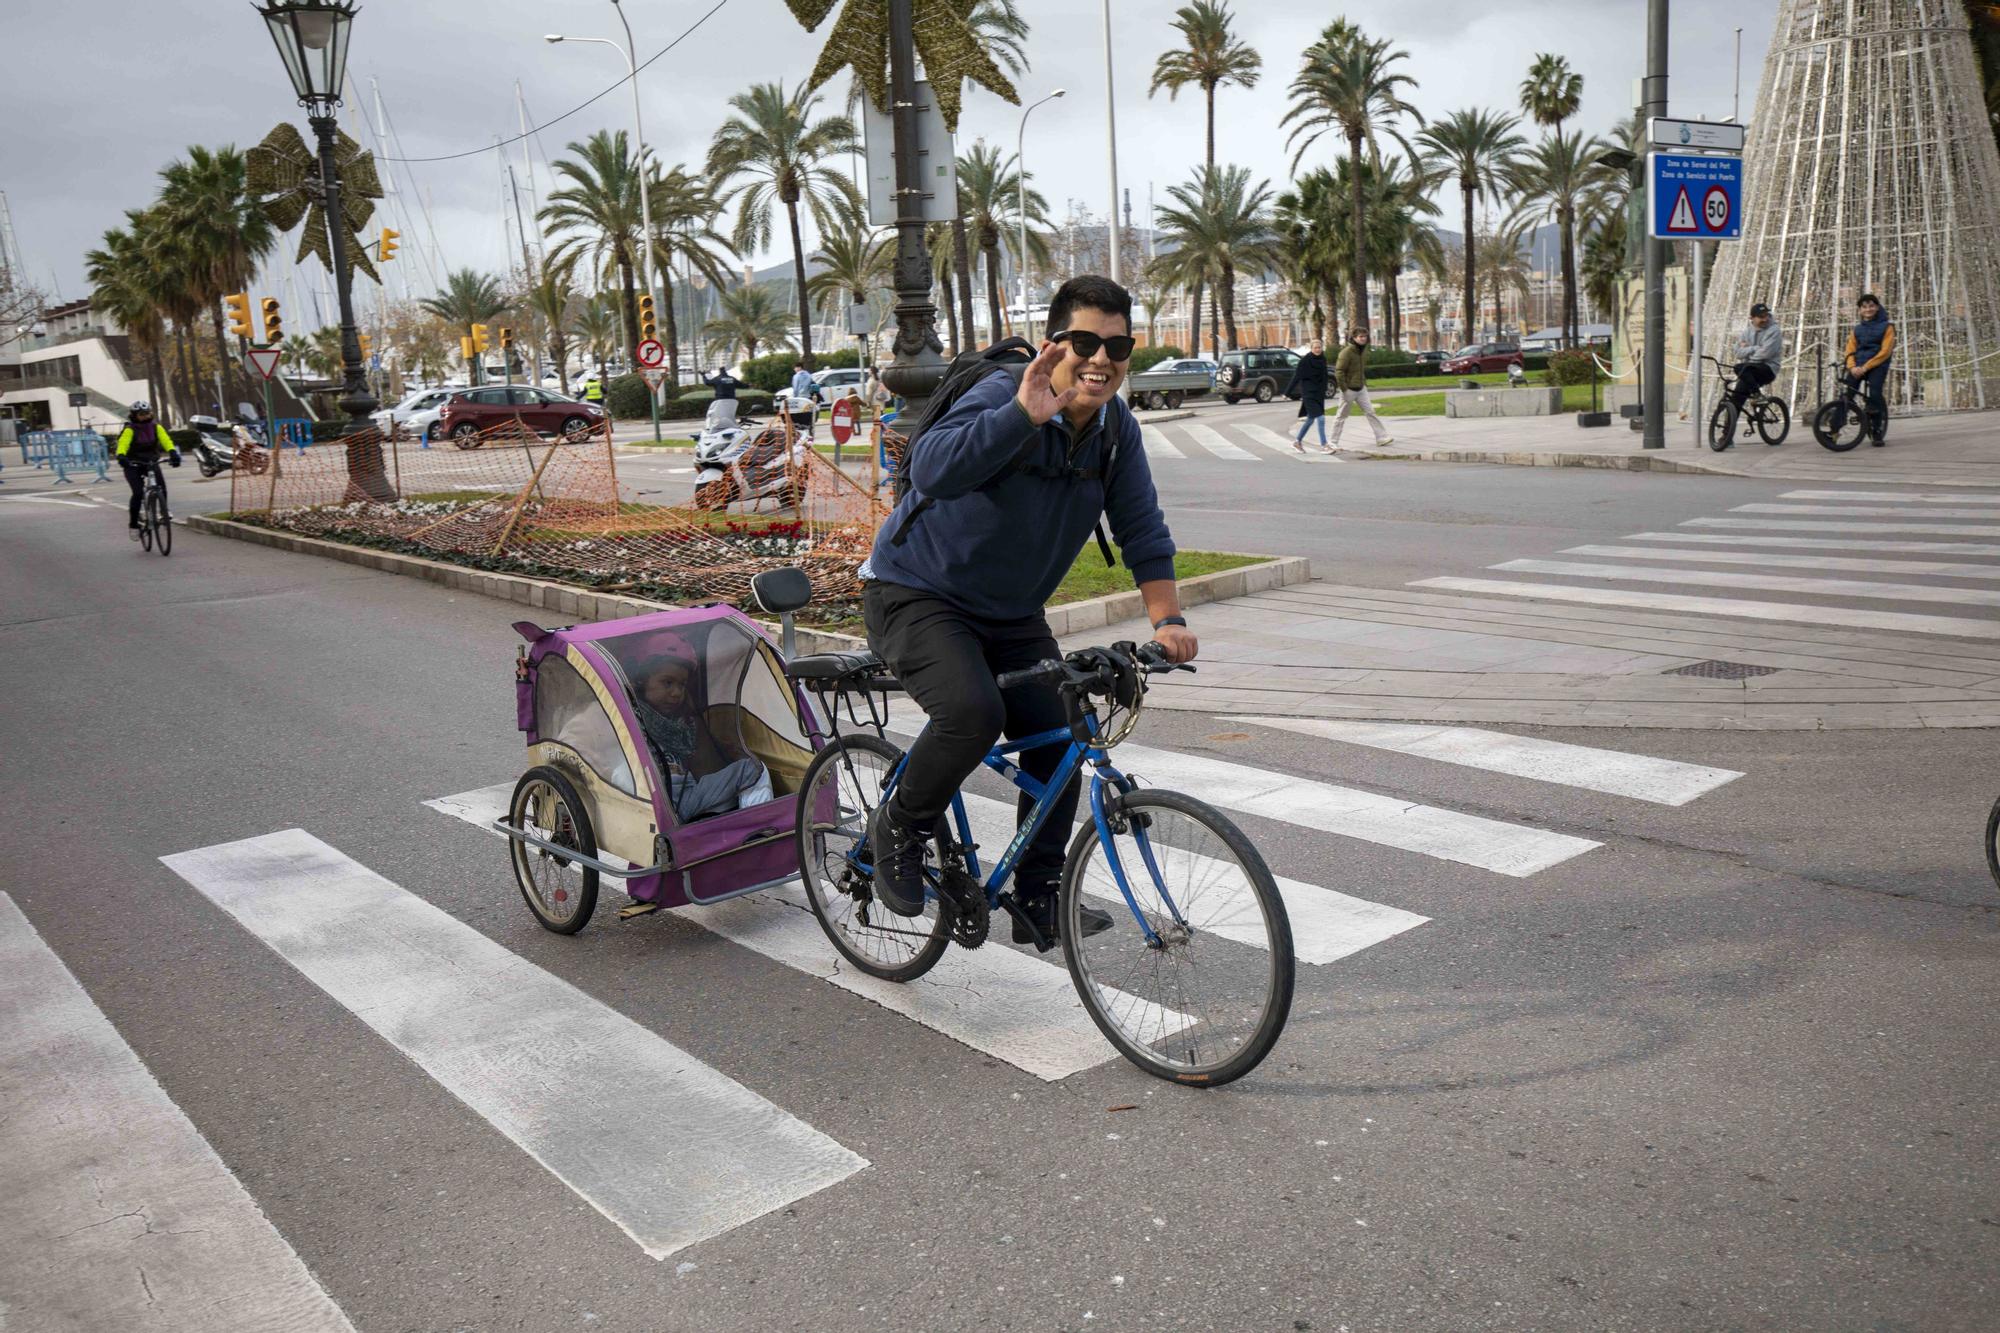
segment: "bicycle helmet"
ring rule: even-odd
[[[1752,317],[1768,317],[1771,313],[1770,307],[1766,303],[1758,302],[1751,307],[1749,314]]]
[[[150,403],[144,400],[139,400],[132,403],[129,410],[131,416],[150,415],[152,411]]]

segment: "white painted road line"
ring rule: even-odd
[[[1181,423],[1181,430],[1190,442],[1206,450],[1218,458],[1235,462],[1250,462],[1261,461],[1258,456],[1230,442],[1213,429],[1198,423]]]
[[[306,833],[294,830],[164,857],[162,861],[618,1226],[656,1260],[828,1187],[869,1165],[863,1158],[643,1027]]]
[[[1512,877],[1526,877],[1602,845],[1593,841],[1419,804],[1213,758],[1153,749],[1128,742],[1117,749],[1119,768],[1144,780],[1146,785],[1181,790],[1222,808],[1476,867]],[[891,727],[906,736],[918,729],[924,716],[909,700],[892,700]]]
[[[1787,555],[1764,552],[1725,552],[1705,550],[1663,550],[1659,548],[1591,545],[1565,549],[1559,554],[1652,560],[1673,560],[1740,565],[1752,567],[1895,574],[1990,580],[2000,580],[2000,565],[1910,560],[1892,560],[1822,555]]]
[[[1167,439],[1159,427],[1151,425],[1142,425],[1142,435],[1147,453],[1150,457],[1162,459],[1181,459],[1185,457],[1184,453]]]
[[[882,981],[844,966],[808,907],[803,888],[793,885],[715,904],[677,909],[675,915],[785,965],[828,982],[1049,1082],[1118,1057],[1082,1008],[1065,967],[994,943],[973,951],[951,948],[926,976],[906,985]],[[501,784],[425,804],[493,832],[490,821],[503,815],[513,784]]]
[[[1804,578],[1781,575],[1743,574],[1719,571],[1682,569],[1659,566],[1621,566],[1524,558],[1488,567],[1497,571],[1794,593],[1810,595],[2000,607],[2000,590],[1828,578]]]
[[[1829,520],[1743,519],[1716,517],[1687,520],[1677,526],[1749,530],[1765,532],[1843,532],[1859,534],[1914,534],[1969,537],[2000,536],[2000,524],[1954,524],[1911,522],[1857,522]]]
[[[1416,581],[1408,586],[1472,593],[1670,612],[1985,639],[2000,639],[2000,622],[1995,621],[1806,604],[1782,603],[1681,595],[1666,592],[1621,590],[1447,576]]]
[[[1346,461],[1333,454],[1320,452],[1316,434],[1310,437],[1305,454],[1299,454],[1294,438],[1252,422],[1237,422],[1234,427],[1246,437],[1273,449],[1312,461],[1320,461],[1344,464]]]
[[[1724,546],[1841,551],[1923,554],[1953,554],[1970,557],[2000,557],[2000,545],[1925,541],[1879,541],[1856,538],[1777,537],[1742,535],[1642,532],[1629,535],[1623,539]]]
[[[1987,505],[2000,505],[2000,496],[1985,494],[1905,494],[1888,492],[1821,490],[1803,490],[1781,494],[1780,500],[1842,501],[1855,500],[1927,504],[1950,503],[1963,503]]]
[[[1919,511],[1892,506],[1759,503],[1734,506],[1730,512],[1761,513],[1780,515],[1880,516],[1905,517],[1919,514],[1926,517],[1992,519],[2000,516],[1991,510],[1938,508]]]
[[[1246,723],[1540,781],[1607,793],[1668,806],[1681,806],[1744,775],[1732,770],[1461,726],[1389,723],[1340,719],[1243,716],[1223,720]]]
[[[6,894],[0,893],[0,1093],[0,1262],[0,1328],[227,1333],[282,1329],[290,1333],[353,1333],[352,1326],[241,1184]]]

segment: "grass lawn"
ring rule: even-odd
[[[1122,563],[1115,567],[1107,567],[1094,539],[1088,542],[1049,601],[1050,605],[1080,601],[1131,590],[1133,585],[1130,571]],[[1176,554],[1175,571],[1177,579],[1186,579],[1254,564],[1268,557],[1182,550]]]
[[[1442,391],[1379,399],[1375,403],[1377,414],[1384,417],[1427,416],[1444,416],[1445,395]],[[1565,386],[1563,394],[1563,412],[1585,411],[1590,409],[1592,392],[1590,384]]]

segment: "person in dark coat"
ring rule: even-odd
[[[1317,424],[1321,450],[1333,452],[1327,443],[1324,409],[1328,382],[1328,366],[1324,356],[1323,340],[1315,338],[1310,344],[1308,353],[1299,361],[1286,391],[1287,396],[1297,393],[1300,401],[1298,415],[1302,422],[1295,440],[1295,450],[1303,454],[1305,450],[1303,442],[1308,429]]]

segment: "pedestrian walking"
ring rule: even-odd
[[[1369,421],[1377,448],[1394,442],[1374,410],[1366,386],[1366,372],[1369,335],[1365,328],[1355,328],[1350,331],[1347,341],[1337,358],[1334,369],[1334,378],[1341,395],[1341,406],[1334,420],[1333,433],[1333,446],[1338,447],[1345,421],[1352,410],[1358,407]]]
[[[1299,360],[1285,394],[1289,397],[1296,394],[1300,403],[1298,414],[1301,422],[1294,444],[1294,450],[1302,455],[1306,452],[1304,442],[1306,432],[1316,424],[1321,452],[1333,452],[1327,441],[1325,418],[1325,400],[1328,384],[1328,368],[1324,355],[1324,341],[1316,337],[1310,343],[1308,353]]]
[[[820,397],[818,387],[811,372],[800,362],[795,365],[790,387],[790,397],[795,400],[802,400],[809,405],[817,403]],[[795,412],[788,403],[785,415],[796,423],[802,414],[804,418],[802,432],[810,442],[813,437],[816,412],[809,407]]]

